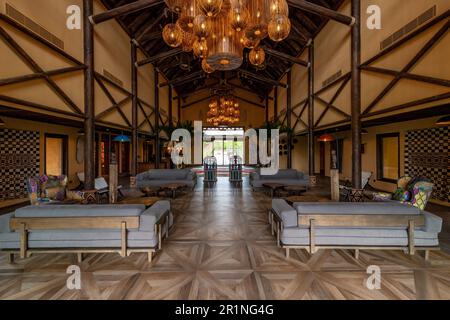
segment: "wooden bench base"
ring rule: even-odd
[[[339,217],[347,220],[340,221],[334,216],[323,216],[318,219],[308,219],[312,216],[302,216],[299,222],[308,223],[309,221],[310,240],[310,244],[302,246],[286,245],[281,242],[281,233],[283,225],[282,221],[278,218],[273,209],[268,209],[268,218],[272,235],[276,235],[277,241],[277,245],[281,248],[286,250],[286,258],[290,258],[290,249],[302,249],[307,251],[308,253],[313,254],[320,250],[333,249],[354,250],[354,255],[355,259],[359,259],[360,250],[401,250],[414,257],[416,251],[424,251],[424,256],[425,260],[428,260],[430,251],[440,250],[440,246],[432,247],[418,247],[414,245],[414,229],[418,220],[418,225],[424,224],[423,217],[412,220],[408,220],[412,218],[407,216],[394,217],[397,221],[393,221],[392,225],[406,225],[408,233],[408,246],[329,246],[317,245],[315,242],[315,230],[317,226],[317,221],[325,220],[330,228],[335,222],[337,226],[343,226],[343,222],[348,224],[348,220],[359,218],[360,223],[363,226],[369,226],[373,224],[376,226],[380,226],[380,220],[377,216],[368,217],[372,219],[372,221],[365,221],[365,217],[356,215]],[[386,218],[385,216],[379,217]]]

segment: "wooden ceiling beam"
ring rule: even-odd
[[[284,53],[267,47],[268,46],[265,46],[263,47],[266,53],[275,57],[277,57],[288,61],[292,63],[293,63],[307,67],[309,67],[309,62],[303,60]]]
[[[106,21],[128,14],[145,9],[147,9],[164,3],[164,1],[156,0],[140,0],[123,5],[96,15],[89,16],[89,21],[93,24],[99,24]]]
[[[136,65],[138,67],[148,64],[153,63],[159,60],[177,55],[184,51],[178,48],[172,50],[160,53],[154,56],[137,62]]]
[[[288,0],[289,5],[295,8],[315,14],[331,19],[335,21],[349,26],[353,26],[356,21],[354,17],[349,16],[342,14],[338,12],[322,6],[303,0]]]
[[[261,82],[269,84],[276,87],[280,86],[284,88],[287,88],[287,85],[285,84],[269,78],[264,77],[254,73],[248,71],[243,69],[238,69],[238,70],[241,74],[242,75],[250,77]]]
[[[195,72],[182,77],[176,78],[173,80],[169,81],[159,84],[160,89],[162,87],[163,87],[171,85],[176,86],[174,85],[178,85],[187,81],[192,81],[198,78],[205,77],[205,74],[203,70],[202,70]]]

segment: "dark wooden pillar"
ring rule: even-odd
[[[177,104],[178,104],[177,106],[178,118],[178,122],[181,123],[182,111],[181,103],[181,99],[178,95]]]
[[[173,127],[173,99],[172,86],[169,86],[168,91],[168,96],[169,102],[168,107],[169,111],[168,112],[169,122],[169,126],[172,127]],[[171,138],[170,136],[169,139]]]
[[[154,66],[154,105],[155,111],[154,109],[155,121],[154,129],[155,131],[155,158],[156,156],[155,167],[157,169],[159,169],[160,165],[161,155],[160,156],[161,150],[160,146],[159,127],[160,122],[159,119],[160,115],[159,102],[159,73],[158,69]]]
[[[314,127],[314,104],[315,100],[314,97],[314,93],[315,89],[314,84],[315,79],[314,74],[314,40],[309,47],[309,58],[310,66],[308,72],[308,147],[309,169],[309,175],[314,177],[315,173],[315,150]]]
[[[131,172],[131,176],[134,177],[137,175],[138,165],[138,76],[136,64],[137,60],[137,49],[136,45],[133,40],[131,43],[131,78],[132,100],[132,151]]]
[[[278,87],[275,87],[274,92],[274,121],[277,121],[278,117]]]
[[[287,138],[288,147],[288,151],[287,168],[290,169],[292,168],[292,136],[291,132],[292,126],[292,72],[290,69],[287,74],[287,82],[288,86],[287,91],[287,126],[289,130]]]
[[[94,84],[94,38],[93,27],[88,18],[93,14],[93,0],[84,0],[83,5],[83,27],[84,63],[86,67],[84,74],[84,89],[85,119],[84,123],[85,139],[84,154],[85,190],[93,190],[95,186],[95,115]]]
[[[361,57],[361,0],[352,0],[352,16],[355,17],[356,21],[352,27],[351,36],[351,72],[352,76],[351,93],[351,114],[352,118],[351,122],[352,140],[352,184],[355,189],[360,189],[361,187],[362,164],[361,153],[361,73],[360,69]]]
[[[265,121],[266,123],[269,122],[269,97],[270,96],[266,95],[265,104]]]

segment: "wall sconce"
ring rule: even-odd
[[[321,142],[331,142],[335,141],[335,137],[333,135],[329,134],[324,134],[320,136],[319,135],[318,141]]]

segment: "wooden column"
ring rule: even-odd
[[[361,0],[352,0],[352,14],[356,21],[352,27],[351,36],[351,73],[352,77],[351,90],[351,114],[352,118],[351,121],[352,143],[352,184],[354,189],[361,189],[362,162],[361,155],[361,73],[360,69],[361,59]]]
[[[332,169],[330,170],[331,192],[331,199],[332,201],[339,202],[340,198],[339,185],[339,169]]]
[[[159,169],[160,165],[160,157],[161,159],[160,152],[160,147],[159,126],[159,119],[160,115],[159,108],[159,73],[158,69],[154,66],[154,103],[155,113],[154,111],[155,119],[155,123],[154,127],[155,133],[155,158],[156,156],[155,167],[157,169]]]
[[[178,96],[178,104],[177,108],[178,116],[178,122],[180,122],[180,124],[182,119],[181,118],[182,114],[181,113],[182,109],[181,111],[182,108],[181,103],[181,98],[182,97]]]
[[[267,123],[269,120],[269,97],[270,96],[266,95],[265,104],[265,122]]]
[[[311,182],[315,182],[315,151],[314,128],[314,94],[315,88],[314,83],[315,79],[314,74],[314,68],[315,64],[314,55],[314,41],[312,41],[309,47],[309,60],[310,66],[308,70],[308,147],[309,169],[309,174],[311,178]]]
[[[274,120],[276,121],[278,117],[278,87],[275,87],[274,92]]]
[[[169,109],[168,113],[169,121],[169,126],[172,127],[173,127],[173,99],[172,86],[169,86],[168,95],[169,103],[168,107]],[[169,139],[171,138],[170,136]]]
[[[93,14],[93,0],[83,0],[83,6],[84,4],[83,13],[84,17],[83,22],[84,59],[84,63],[86,67],[84,74],[84,93],[85,115],[84,127],[85,135],[84,156],[85,190],[93,190],[95,186],[95,115],[94,84],[94,38],[93,27],[89,21],[89,17]]]
[[[118,184],[118,167],[117,163],[111,163],[109,166],[109,204],[113,204],[117,202],[118,194],[118,188],[117,190]]]
[[[287,92],[287,127],[292,130],[292,70],[289,70],[287,74],[287,81],[288,85]],[[287,168],[290,169],[292,168],[292,137],[291,130],[289,130],[287,138],[288,147],[288,151]]]
[[[134,179],[137,174],[138,166],[138,76],[136,64],[137,58],[137,48],[135,42],[131,40],[131,80],[132,102],[132,146],[131,177]]]

